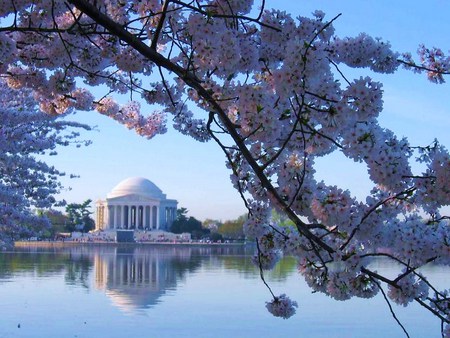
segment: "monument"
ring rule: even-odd
[[[96,230],[112,231],[123,230],[161,230],[168,231],[172,223],[176,217],[177,201],[173,199],[167,199],[165,193],[152,182],[146,178],[138,177],[132,177],[124,180],[114,187],[112,191],[107,195],[105,200],[98,200],[96,204],[97,213],[96,218]]]

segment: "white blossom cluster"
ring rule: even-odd
[[[57,179],[64,174],[37,157],[42,154],[55,154],[56,146],[66,146],[78,139],[79,133],[76,129],[91,129],[88,126],[63,120],[43,113],[38,110],[30,92],[26,90],[17,90],[9,88],[4,81],[0,81],[0,224],[0,248],[11,245],[14,240],[23,237],[30,237],[46,229],[49,224],[47,220],[33,213],[33,209],[48,208],[58,204],[54,196],[62,188]]]
[[[389,293],[390,298],[400,305],[406,306],[416,298],[423,298],[428,295],[428,285],[422,280],[418,280],[413,274],[408,274],[407,276],[401,279],[400,278],[399,287],[389,286]]]
[[[418,51],[420,63],[416,63],[413,59],[411,53],[403,53],[404,64],[405,68],[412,69],[416,72],[426,72],[429,80],[436,83],[441,83],[445,82],[444,75],[449,73],[450,68],[450,57],[445,55],[445,53],[439,48],[434,47],[432,48],[427,48],[424,44],[420,45]]]
[[[284,319],[287,319],[294,315],[298,306],[297,302],[292,300],[284,294],[279,295],[281,296],[276,297],[270,302],[266,302],[266,307],[270,313],[277,317],[280,317]]]

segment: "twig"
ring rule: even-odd
[[[393,317],[397,323],[402,329],[406,336],[406,337],[410,338],[410,336],[396,315],[394,311],[386,294],[378,281],[371,276],[369,276],[372,281],[377,285],[383,296],[386,302]]]

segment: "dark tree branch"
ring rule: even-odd
[[[377,285],[383,296],[384,300],[385,300],[394,319],[401,328],[405,334],[408,338],[410,337],[409,334],[396,315],[394,311],[386,294],[380,284],[377,280],[371,277],[371,280]]]
[[[251,166],[267,193],[277,200],[282,209],[295,223],[299,231],[307,238],[323,249],[331,253],[335,250],[315,236],[310,230],[306,224],[289,208],[270,181],[263,172],[258,164],[254,159],[232,123],[221,107],[208,91],[201,84],[201,80],[190,72],[172,62],[148,46],[135,36],[126,30],[120,25],[101,12],[94,6],[85,0],[67,0],[96,22],[125,42],[132,46],[140,53],[149,60],[157,65],[166,69],[176,74],[189,86],[196,90],[200,96],[204,98],[209,103],[220,119],[236,144],[239,148],[247,162]]]
[[[160,33],[163,28],[167,10],[170,0],[165,0],[163,6],[163,8],[161,12],[159,22],[152,39],[151,46],[152,50],[153,48],[156,52],[156,49]]]

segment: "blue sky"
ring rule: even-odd
[[[127,177],[140,176],[148,178],[161,188],[168,198],[178,199],[180,207],[188,208],[190,215],[202,220],[209,218],[222,220],[233,219],[244,213],[245,209],[237,192],[232,188],[222,152],[214,142],[199,143],[172,130],[166,134],[147,140],[106,117],[93,112],[80,112],[70,119],[98,126],[98,130],[83,135],[93,141],[92,145],[78,149],[70,147],[59,150],[59,155],[51,158],[51,163],[65,172],[81,175],[78,179],[63,179],[63,183],[72,189],[62,191],[59,197],[71,202],[81,202],[89,198],[94,201],[105,196],[114,186]],[[450,2],[445,0],[430,0],[425,3],[416,1],[342,1],[326,0],[304,1],[272,0],[266,2],[266,7],[284,10],[296,16],[300,15],[307,16],[316,9],[322,9],[329,20],[341,12],[342,15],[335,24],[336,34],[340,36],[354,36],[362,32],[390,41],[394,50],[414,53],[420,43],[440,47],[445,51],[450,50],[450,22],[447,17],[450,12]],[[427,145],[437,138],[449,149],[450,145],[449,84],[436,85],[427,81],[426,76],[403,70],[391,75],[374,74],[373,78],[384,83],[384,111],[380,120],[384,127],[394,130],[397,135],[408,137],[412,145]],[[318,176],[326,182],[348,188],[360,198],[370,190],[371,185],[367,178],[364,166],[355,164],[337,154],[319,161]],[[365,69],[352,73],[353,77],[369,74]]]

